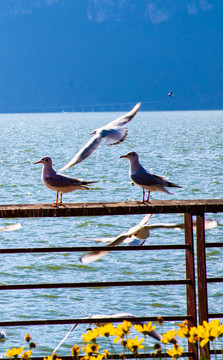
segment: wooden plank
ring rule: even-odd
[[[0,205],[0,218],[12,218],[35,217],[61,217],[84,216],[124,215],[135,214],[145,214],[150,213],[154,214],[161,213],[190,213],[195,215],[207,212],[214,213],[223,212],[223,199],[209,199],[203,200],[165,200],[161,201],[155,200],[148,203],[139,203],[134,201],[110,202],[73,203],[65,203],[54,208],[51,204],[24,204]]]

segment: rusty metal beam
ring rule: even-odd
[[[74,283],[49,283],[31,284],[27,284],[5,285],[0,285],[0,291],[7,290],[11,290],[34,289],[47,289],[52,288],[50,289],[61,288],[91,288],[100,287],[98,288],[107,287],[123,287],[146,286],[152,286],[181,285],[185,285],[190,284],[191,280],[189,279],[178,279],[180,280],[175,280],[145,281],[120,281],[96,282]]]
[[[187,285],[187,315],[192,317],[192,319],[189,323],[189,327],[197,327],[197,321],[196,298],[196,293],[195,270],[194,248],[193,231],[193,222],[192,215],[188,213],[184,214],[185,222],[185,243],[189,245],[189,249],[186,249],[185,253],[186,257],[186,278],[190,279],[190,284]],[[194,359],[198,359],[198,355],[193,344],[188,341],[188,350],[192,352]]]
[[[95,251],[107,251],[105,250],[114,251],[133,251],[168,250],[177,250],[175,249],[182,250],[189,249],[189,245],[187,244],[184,245],[180,244],[178,245],[154,245],[132,246],[102,246],[68,247],[48,247],[26,248],[10,248],[0,249],[0,254],[8,254],[31,253],[43,253],[47,252],[49,253],[72,252]]]
[[[139,203],[135,201],[108,202],[76,203],[65,203],[57,207],[53,207],[49,204],[24,204],[0,205],[0,218],[12,218],[35,217],[60,217],[83,216],[93,216],[116,215],[143,214],[152,213],[150,214],[165,213],[190,213],[195,215],[207,212],[215,213],[219,212],[223,212],[223,199],[208,199],[206,200],[166,200],[160,201],[154,200],[148,203]]]

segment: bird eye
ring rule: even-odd
[[[135,155],[134,151],[132,154],[133,158]]]
[[[47,161],[48,161],[48,159],[44,159]]]

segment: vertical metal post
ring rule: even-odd
[[[197,215],[197,262],[198,284],[198,298],[199,324],[203,325],[203,321],[208,321],[208,302],[206,274],[206,263],[205,240],[205,218],[204,214]],[[206,359],[210,359],[210,349],[208,343],[204,348],[200,348],[200,351]]]
[[[198,282],[198,290],[199,312],[199,324],[203,324],[203,320],[208,321],[208,300],[207,293],[206,270],[206,264],[205,241],[205,235],[204,214],[200,215],[197,215],[197,260]]]
[[[187,285],[187,315],[191,315],[192,319],[189,323],[189,327],[193,326],[197,327],[197,321],[196,298],[196,293],[195,270],[194,248],[193,233],[193,225],[192,216],[189,212],[184,214],[185,228],[185,244],[189,244],[189,249],[186,249],[186,278],[190,280],[190,284]],[[193,352],[193,359],[198,359],[198,353],[193,344],[188,341],[188,350]]]

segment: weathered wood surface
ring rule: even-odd
[[[55,207],[50,204],[22,204],[0,205],[0,217],[5,218],[41,217],[61,217],[84,216],[122,215],[130,214],[165,213],[190,213],[194,215],[201,214],[207,212],[212,213],[223,212],[223,199],[203,199],[201,200],[169,200],[159,201],[155,200],[148,203],[138,203],[134,201],[110,202],[71,203],[66,203]]]

